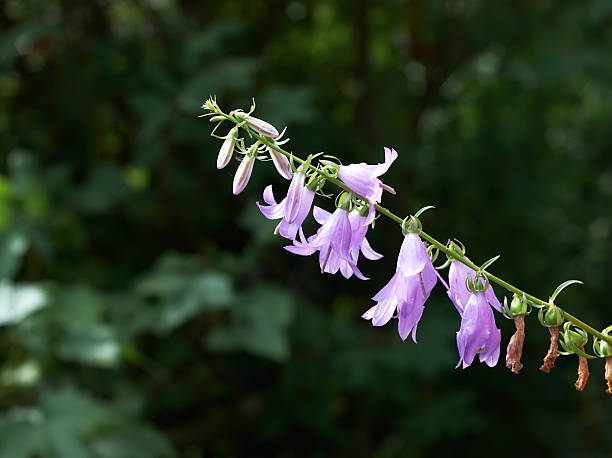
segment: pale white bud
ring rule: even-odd
[[[233,194],[237,195],[244,190],[250,179],[255,159],[254,155],[252,156],[247,153],[243,159],[238,168],[234,177],[233,184]]]
[[[217,168],[220,169],[224,168],[230,161],[235,147],[236,141],[235,135],[237,131],[237,127],[233,127],[230,131],[226,137],[221,147],[217,160]]]
[[[273,138],[274,139],[278,137],[279,133],[276,128],[267,122],[257,118],[247,115],[245,121],[249,127],[256,131],[262,135]]]
[[[277,170],[281,176],[289,180],[292,180],[292,175],[290,163],[287,157],[284,155],[271,148],[268,148],[268,151],[273,162]]]

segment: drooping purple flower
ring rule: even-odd
[[[477,272],[459,261],[456,260],[451,263],[449,270],[449,288],[448,295],[460,314],[462,315],[467,303],[471,296],[472,292],[468,290],[466,283],[467,276],[470,275],[473,281]],[[502,310],[501,304],[495,295],[493,288],[490,284],[485,293],[484,293],[488,303],[498,311],[501,312]],[[468,261],[470,260],[466,257]]]
[[[495,366],[499,358],[501,334],[495,323],[493,312],[489,305],[489,300],[485,292],[472,292],[463,310],[460,330],[457,333],[457,344],[460,357],[457,367],[462,364],[464,369],[472,364],[476,354],[479,354],[480,362],[484,362],[491,367]],[[487,291],[491,290],[490,286]]]
[[[349,253],[354,265],[358,264],[359,254],[362,253],[366,259],[373,260],[381,259],[383,255],[378,253],[372,249],[366,237],[368,226],[362,223],[365,217],[361,216],[357,210],[354,210],[349,213],[349,220],[352,231]],[[315,206],[313,213],[315,219],[319,224],[324,225],[331,214],[325,210]],[[353,273],[351,265],[343,259],[340,263],[340,270],[345,278],[350,278]]]
[[[437,281],[438,277],[423,242],[416,233],[408,233],[405,237],[401,247],[397,262],[396,272],[389,282],[371,299],[378,303],[363,314],[362,318],[372,320],[373,326],[381,326],[388,323],[397,309],[399,319],[398,330],[400,336],[404,341],[411,332],[412,338],[416,344],[416,332],[418,323],[424,310],[424,304]]]
[[[306,176],[303,172],[297,171],[293,176],[287,195],[280,203],[276,203],[272,190],[272,185],[267,186],[264,191],[263,197],[268,206],[261,205],[258,201],[256,204],[265,217],[269,219],[276,219],[283,218],[278,228],[279,233],[284,237],[293,240],[296,238],[297,233],[310,211],[315,193],[305,185]]]
[[[365,220],[365,224],[369,224],[373,221],[375,214],[374,204],[381,201],[383,189],[395,194],[395,192],[392,188],[384,184],[378,177],[385,173],[398,156],[396,150],[385,147],[385,162],[373,165],[364,163],[352,164],[345,166],[340,166],[338,172],[338,178],[342,180],[350,189],[367,200],[370,205],[368,216]]]
[[[322,224],[317,233],[306,240],[300,229],[301,241],[294,240],[293,244],[284,248],[295,254],[306,256],[319,252],[319,262],[322,272],[335,274],[340,270],[344,278],[349,278],[353,273],[360,279],[367,279],[359,270],[352,258],[350,250],[353,231],[350,222],[348,211],[339,207],[331,215],[320,208],[315,206],[313,210],[313,215]]]

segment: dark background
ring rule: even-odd
[[[292,256],[254,205],[269,182],[281,197],[287,186],[269,163],[257,163],[247,190],[235,198],[230,191],[236,161],[219,173],[214,166],[220,142],[209,136],[211,125],[199,116],[201,103],[212,93],[226,111],[258,101],[256,115],[288,130],[290,149],[300,155],[322,151],[339,156],[345,162],[380,162],[384,146],[394,146],[401,155],[384,179],[399,192],[383,203],[401,215],[431,204],[437,207],[423,216],[424,229],[439,239],[459,237],[476,263],[501,253],[492,271],[544,299],[564,280],[577,277],[586,283],[566,290],[556,302],[600,329],[612,317],[610,293],[612,146],[612,4],[607,1],[344,1],[6,0],[0,3],[0,155],[0,457],[19,457],[434,457],[443,456],[606,457],[612,449],[610,398],[604,393],[603,362],[591,362],[592,377],[584,393],[575,392],[576,357],[561,357],[550,375],[537,371],[548,345],[548,332],[529,316],[522,374],[514,376],[502,364],[513,324],[496,314],[503,340],[500,364],[492,369],[478,363],[465,370],[455,369],[458,358],[454,337],[461,320],[440,287],[433,292],[419,327],[419,345],[399,340],[394,323],[376,329],[359,317],[372,303],[369,298],[391,278],[402,235],[395,225],[381,218],[369,237],[374,248],[386,255],[379,263],[360,261],[368,282],[319,274],[317,259]],[[319,198],[318,204],[330,209],[333,201]]]

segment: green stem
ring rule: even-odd
[[[551,307],[554,305],[549,302],[545,301],[525,292],[519,288],[514,286],[500,278],[486,271],[483,271],[489,279],[509,291],[525,297],[531,302],[544,307]],[[448,256],[460,262],[474,270],[479,270],[479,267],[464,257],[453,251],[430,235],[422,230],[419,235]],[[576,317],[568,313],[559,307],[563,312],[566,320],[590,334],[612,345],[612,336],[605,335]],[[257,139],[263,144],[288,157],[302,165],[306,162],[280,147],[276,145],[275,141],[267,137],[259,135],[247,126],[242,124],[242,127],[248,131],[251,136]],[[326,172],[308,163],[309,169],[323,176],[329,181],[345,191],[350,192],[365,201],[363,197],[356,194],[340,180]],[[375,204],[375,208],[379,212],[402,226],[404,219],[398,216],[379,204]],[[233,117],[225,115],[230,120],[236,122]]]

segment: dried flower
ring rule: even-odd
[[[238,168],[234,177],[233,184],[233,194],[237,195],[244,190],[250,179],[255,159],[255,156],[247,153],[242,160]]]
[[[476,354],[479,354],[480,362],[485,362],[488,366],[492,367],[496,365],[499,357],[501,336],[500,330],[496,326],[492,309],[489,306],[490,303],[485,292],[473,292],[467,302],[463,311],[461,325],[460,329],[457,333],[457,344],[460,356],[460,360],[457,367],[462,364],[464,369],[471,365]]]
[[[277,230],[283,237],[293,240],[296,238],[297,233],[310,211],[315,193],[314,191],[305,186],[305,181],[306,175],[302,172],[298,170],[292,178],[287,195],[280,203],[276,203],[272,190],[272,185],[267,186],[264,191],[263,197],[268,206],[266,206],[256,203],[258,207],[267,219],[276,219],[283,218]]]
[[[608,356],[606,357],[605,366],[605,379],[607,383],[607,388],[606,393],[611,394],[612,394],[612,356]]]
[[[378,303],[363,314],[362,318],[372,321],[373,326],[381,326],[387,323],[397,309],[399,317],[398,331],[401,338],[405,340],[410,332],[413,340],[416,344],[416,332],[418,323],[424,310],[424,304],[436,283],[438,278],[425,246],[417,233],[408,233],[404,238],[397,262],[396,272],[389,282],[371,299]]]
[[[577,391],[582,391],[585,389],[589,376],[588,359],[581,355],[578,355],[579,359],[578,374],[578,378],[574,385]],[[580,346],[579,349],[584,353],[584,347]]]
[[[543,364],[539,369],[539,370],[548,374],[553,367],[554,369],[555,361],[559,355],[558,350],[559,330],[558,326],[550,326],[548,328],[551,336],[549,349],[544,359]]]
[[[506,367],[510,368],[513,373],[518,374],[523,367],[523,365],[520,361],[522,354],[523,345],[525,337],[525,324],[524,320],[525,316],[524,314],[519,314],[514,317],[514,320],[516,331],[511,338],[507,348],[506,363]]]
[[[364,222],[369,225],[373,220],[375,216],[375,211],[374,204],[381,201],[383,189],[395,195],[395,191],[392,188],[384,184],[378,177],[387,172],[392,163],[397,159],[398,153],[393,149],[385,148],[385,162],[374,165],[363,163],[340,166],[338,170],[338,177],[354,192],[364,198],[370,203],[368,216]]]

